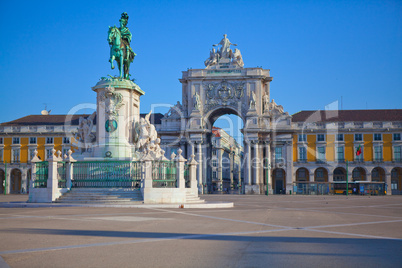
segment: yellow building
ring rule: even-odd
[[[29,189],[29,181],[31,177],[31,166],[30,159],[32,159],[36,150],[39,158],[45,161],[51,154],[53,149],[61,152],[62,156],[66,155],[70,149],[74,152],[77,148],[77,144],[74,138],[81,117],[89,117],[85,114],[67,115],[48,115],[31,115],[12,121],[0,124],[0,193],[4,193],[5,188],[7,193],[26,193]],[[160,126],[160,118],[164,115],[158,113],[151,115],[151,120],[157,128]],[[96,132],[96,118],[94,118],[94,126],[92,132]],[[139,116],[144,117],[145,113]]]
[[[293,157],[294,185],[296,193],[309,194],[317,194],[330,192],[335,193],[346,193],[346,179],[349,185],[349,193],[362,194],[379,194],[384,193],[400,194],[402,190],[402,142],[401,138],[402,130],[402,110],[341,110],[337,111],[302,111],[293,115],[292,120],[296,131],[293,137]]]

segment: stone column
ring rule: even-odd
[[[266,143],[266,158],[267,162],[266,165],[267,178],[268,190],[268,194],[272,194],[272,184],[271,167],[271,158],[270,147],[270,143],[268,140]]]
[[[177,168],[176,175],[177,188],[179,188],[185,190],[185,186],[184,171],[184,165],[187,160],[182,156],[182,151],[180,148],[176,157],[174,160],[176,163]]]
[[[369,171],[366,175],[367,181],[372,182],[372,173],[370,172]]]
[[[203,187],[202,188],[203,176],[203,171],[202,146],[202,141],[198,141],[197,145],[198,155],[198,164],[199,162],[198,169],[198,175],[197,180],[199,189],[199,193],[202,193]]]
[[[223,176],[222,171],[222,167],[223,149],[221,148],[217,148],[217,166],[218,164],[217,169],[218,170],[217,175],[218,182],[217,189],[218,191],[222,191],[222,178]]]
[[[244,179],[244,186],[249,185],[251,185],[251,168],[250,161],[251,155],[250,157],[251,151],[250,144],[251,143],[247,142],[245,147],[246,151],[245,156],[244,162],[245,160]]]
[[[207,166],[208,162],[206,158],[208,156],[206,144],[204,144],[204,146],[202,148],[202,155],[204,158],[202,162],[203,166],[202,165],[203,171],[202,181],[203,185],[206,185],[207,183]],[[203,189],[205,188],[203,187],[202,187]]]
[[[252,163],[252,168],[253,172],[252,183],[254,185],[258,185],[259,181],[258,180],[258,170],[259,172],[258,163],[259,159],[258,158],[258,141],[254,142],[253,154]]]
[[[230,184],[229,189],[233,189],[234,175],[234,161],[235,161],[234,157],[234,153],[232,149],[232,146],[230,149],[229,159],[230,163]]]
[[[294,177],[292,176],[293,172],[293,155],[292,148],[293,150],[292,141],[287,141],[286,144],[286,190],[287,194],[289,194],[291,190],[293,193],[293,181]]]
[[[309,180],[310,182],[314,182],[314,171],[312,172],[311,173],[309,169],[308,172],[309,170]]]
[[[196,196],[198,196],[198,192],[197,177],[197,166],[198,164],[195,159],[195,154],[191,155],[190,159],[188,163],[189,167],[189,176],[191,188],[191,192]]]
[[[390,195],[392,194],[391,181],[391,173],[389,173],[385,172],[385,176],[386,190],[385,188],[386,192],[386,195]]]

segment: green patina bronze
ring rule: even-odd
[[[121,14],[120,24],[119,28],[115,26],[111,27],[109,26],[108,36],[108,40],[110,47],[110,57],[109,61],[111,64],[111,68],[114,69],[113,61],[116,60],[119,70],[119,78],[129,79],[129,69],[130,65],[133,61],[136,55],[130,46],[132,35],[127,26],[129,15],[125,12]]]

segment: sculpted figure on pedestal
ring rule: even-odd
[[[91,144],[95,141],[96,136],[93,133],[92,135],[93,121],[95,117],[96,113],[95,111],[94,113],[86,118],[82,117],[79,118],[78,132],[74,135],[76,140],[80,142],[81,144],[81,152],[83,152],[87,151],[91,148]]]
[[[120,72],[119,75],[120,78],[129,79],[129,69],[130,65],[133,61],[136,55],[130,46],[132,35],[127,26],[129,15],[125,12],[121,14],[120,25],[119,29],[115,26],[111,27],[109,25],[108,37],[107,39],[110,46],[110,57],[109,61],[111,64],[111,68],[114,69],[113,61],[116,60]]]
[[[265,94],[263,97],[263,111],[264,113],[268,113],[270,110],[270,102],[268,94]]]
[[[134,140],[135,146],[138,151],[143,155],[141,156],[150,155],[155,159],[161,157],[160,139],[157,137],[157,133],[154,125],[150,123],[149,117],[150,119],[151,112],[145,116],[145,119],[143,118],[140,119],[140,123],[137,123],[135,127]]]
[[[251,110],[255,110],[256,108],[256,96],[254,92],[255,91],[251,91],[251,95],[250,99],[249,108]]]
[[[239,49],[236,48],[233,55],[233,63],[237,64],[238,66],[242,67],[244,66],[244,62],[243,61],[242,56]]]
[[[215,48],[213,48],[210,52],[210,57],[204,62],[205,66],[211,66],[217,64],[219,60],[220,55],[216,52]]]
[[[196,110],[200,110],[201,105],[200,96],[197,91],[194,96],[194,109]]]
[[[216,46],[221,45],[221,48],[219,52],[221,57],[224,58],[230,58],[231,54],[232,54],[232,50],[230,48],[231,45],[236,46],[238,45],[236,44],[232,44],[227,37],[226,33],[225,35],[224,33],[224,38],[220,41],[221,42],[212,46]]]
[[[182,112],[183,108],[179,101],[177,101],[177,104],[170,108],[168,112],[163,116],[166,118],[180,118],[180,113]]]

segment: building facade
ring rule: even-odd
[[[150,120],[158,132],[161,147],[167,157],[181,149],[185,158],[194,159],[199,163],[197,170],[197,185],[200,193],[227,192],[249,194],[400,194],[402,190],[402,164],[401,159],[402,109],[386,110],[347,110],[301,111],[291,116],[270,97],[270,84],[273,80],[268,69],[257,68],[245,68],[239,48],[232,51],[230,42],[226,34],[219,44],[219,50],[212,49],[203,69],[189,69],[181,74],[181,100],[164,115],[154,113]],[[74,137],[82,115],[41,115],[29,116],[0,125],[0,178],[3,192],[22,193],[27,191],[30,177],[30,160],[36,149],[41,159],[46,160],[52,149],[59,151],[64,155],[69,149],[76,150]],[[224,114],[238,115],[243,123],[243,144],[239,144],[223,130],[213,127],[216,120]],[[96,132],[96,118],[93,127]]]
[[[33,158],[35,150],[38,152],[38,157],[45,161],[52,154],[52,150],[60,151],[64,157],[70,149],[74,152],[80,148],[75,138],[81,118],[87,118],[90,116],[85,114],[67,115],[47,115],[31,115],[15,120],[0,124],[0,193],[27,193],[29,190],[29,181],[31,177],[31,164],[30,160]],[[160,120],[163,115],[157,113],[151,115],[150,120],[158,130],[160,127]],[[92,132],[96,131],[96,117],[93,121]],[[145,113],[139,116],[145,117]]]

